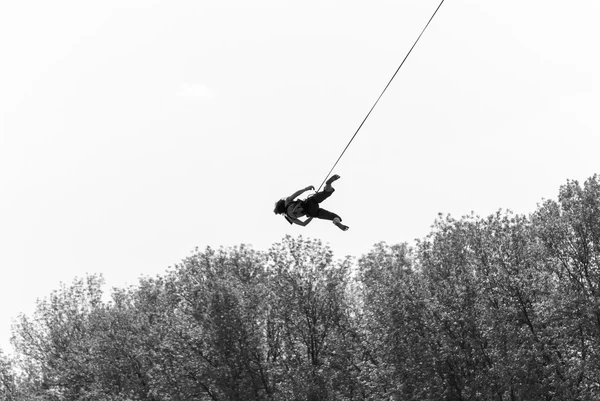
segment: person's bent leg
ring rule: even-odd
[[[319,192],[311,196],[311,199],[315,201],[316,203],[320,203],[324,201],[326,199],[331,196],[331,194],[336,190],[332,188],[331,187],[331,191],[325,191]]]
[[[340,177],[339,175],[335,174],[326,181],[326,185],[323,189],[327,192],[333,192],[334,190],[332,186],[331,185],[334,181],[338,180]]]

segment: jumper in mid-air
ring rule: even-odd
[[[311,222],[313,218],[330,220],[339,228],[345,232],[349,227],[341,223],[342,219],[338,215],[320,207],[320,203],[329,197],[335,190],[331,184],[341,177],[338,175],[334,175],[327,180],[323,191],[315,193],[304,200],[294,200],[299,196],[305,192],[310,190],[314,190],[314,186],[309,186],[296,192],[287,198],[279,200],[275,205],[274,214],[283,214],[290,224],[294,223],[303,226],[305,226]],[[299,218],[307,215],[308,218],[302,222]]]

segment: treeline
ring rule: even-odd
[[[101,277],[91,276],[59,289],[40,302],[33,316],[21,316],[13,327],[14,356],[0,355],[0,400],[161,400],[237,400],[241,401],[394,400],[600,400],[600,176],[594,176],[581,185],[574,180],[561,187],[558,199],[545,201],[529,217],[501,211],[484,219],[473,215],[460,218],[438,217],[430,235],[411,246],[379,244],[359,260],[335,260],[331,250],[317,240],[287,237],[263,253],[244,246],[226,249],[199,251],[158,278],[142,278],[136,287],[113,290],[110,302],[103,302]]]

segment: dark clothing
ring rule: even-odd
[[[336,190],[332,188],[332,191],[322,191],[310,196],[305,200],[300,203],[306,215],[310,217],[328,220],[332,220],[336,218],[342,219],[336,214],[331,212],[324,209],[320,208],[319,204],[329,197]]]
[[[342,221],[341,217],[338,215],[325,209],[320,208],[319,207],[318,212],[316,217],[320,219],[330,220],[332,221],[336,218],[338,218],[340,222]]]

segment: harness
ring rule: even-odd
[[[290,206],[293,206],[292,210],[295,206],[301,203],[303,201],[291,201],[286,208],[284,216],[287,221],[288,221],[290,225],[293,225],[294,223],[293,221],[288,214],[288,210]]]

